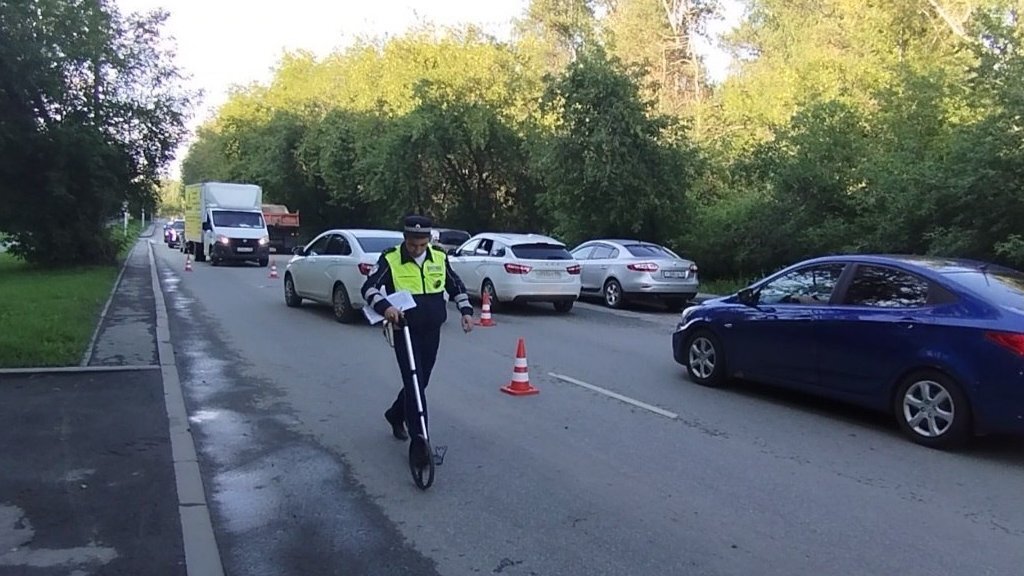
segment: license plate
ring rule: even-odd
[[[253,252],[253,248],[251,247],[240,247],[236,248],[236,251],[240,253],[248,253]]]
[[[556,279],[560,277],[560,273],[556,271],[537,271],[536,274],[538,278],[551,279]]]
[[[680,271],[665,271],[663,273],[664,277],[669,278],[686,278],[688,273]]]

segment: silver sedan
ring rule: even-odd
[[[624,239],[601,239],[585,242],[574,249],[571,254],[581,266],[582,295],[601,295],[606,305],[612,308],[619,308],[628,300],[660,300],[672,311],[678,311],[698,293],[699,284],[696,263],[679,256],[667,248],[653,243]]]

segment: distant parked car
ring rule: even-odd
[[[471,236],[467,231],[447,228],[434,228],[432,231],[432,244],[447,253],[457,248],[469,240]]]
[[[450,255],[452,269],[461,277],[470,296],[481,297],[487,292],[493,309],[497,310],[502,303],[551,302],[558,313],[568,313],[580,295],[580,267],[562,243],[550,237],[534,234],[481,233],[474,236]]]
[[[630,300],[659,300],[672,311],[678,311],[698,294],[699,286],[697,265],[692,261],[681,257],[669,249],[654,243],[624,239],[609,239],[584,242],[571,252],[582,268],[582,294],[600,294],[607,307],[618,308]]]
[[[184,220],[175,220],[165,224],[164,233],[164,241],[167,246],[173,248],[179,246],[184,232]]]
[[[976,261],[908,256],[849,255],[809,259],[776,273],[731,296],[717,298],[686,309],[672,338],[674,357],[698,384],[716,386],[733,377],[803,390],[894,414],[901,430],[914,442],[937,448],[957,447],[973,434],[996,433],[1024,434],[1024,272]]]
[[[339,322],[348,323],[357,320],[364,303],[360,289],[383,251],[400,244],[403,240],[403,234],[397,231],[353,229],[333,229],[321,233],[305,246],[293,248],[294,256],[285,268],[283,276],[285,300],[289,307],[298,307],[304,299],[332,306],[335,317]]]

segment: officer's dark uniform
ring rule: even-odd
[[[381,316],[391,305],[382,293],[382,289],[390,293],[406,290],[412,293],[417,306],[404,313],[411,337],[425,419],[428,415],[425,392],[435,361],[440,339],[440,328],[447,318],[447,306],[443,294],[446,290],[463,315],[473,316],[473,310],[463,283],[452,269],[444,252],[432,247],[427,248],[422,269],[407,252],[404,244],[384,251],[361,289],[362,297]],[[403,421],[415,441],[419,431],[415,394],[403,333],[395,330],[394,348],[404,384],[392,406],[385,413],[385,417],[392,426],[393,434],[400,439],[405,439],[405,433],[400,426]],[[405,219],[405,233],[430,236],[431,220],[420,216],[411,216]]]

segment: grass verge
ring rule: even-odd
[[[0,253],[0,361],[0,368],[49,367],[77,365],[89,343],[101,310],[109,296],[120,270],[120,265],[127,256],[139,235],[139,226],[129,224],[127,236],[119,226],[114,233],[121,246],[121,255],[117,266],[94,266],[60,269],[40,268],[27,263],[7,253]]]

